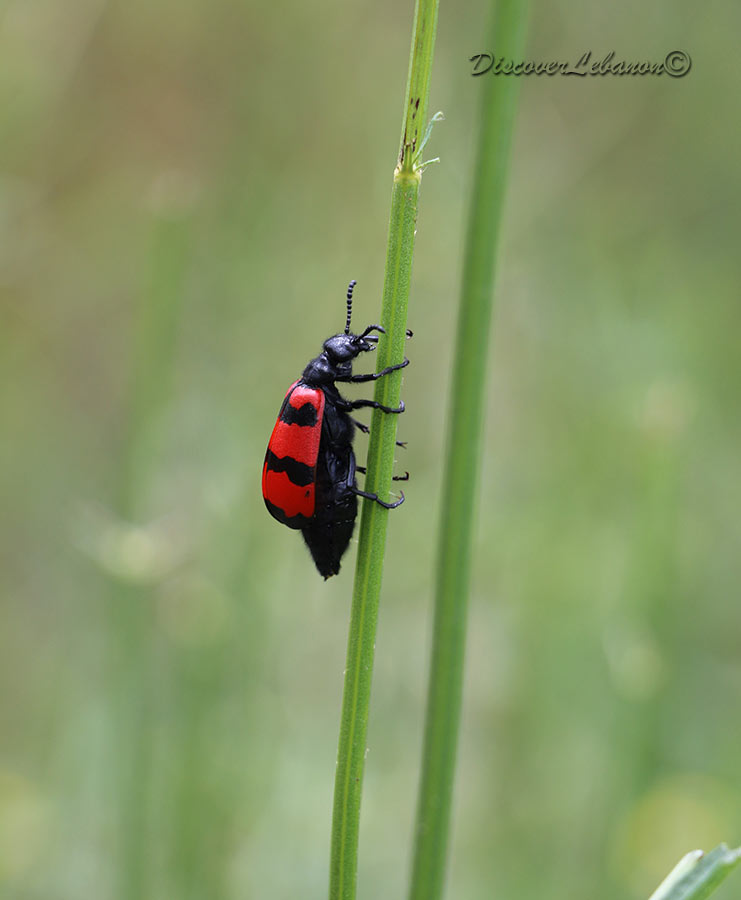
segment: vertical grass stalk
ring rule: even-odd
[[[387,525],[389,511],[366,499],[362,504],[358,550],[349,633],[336,772],[330,860],[330,900],[352,900],[356,893],[357,853],[361,796],[377,617]],[[416,163],[424,142],[431,69],[437,20],[437,0],[417,0],[402,128],[400,158],[394,174],[381,322],[387,333],[379,342],[377,370],[403,360],[419,187],[423,167]],[[374,411],[368,453],[365,489],[387,500],[394,466],[397,417]],[[395,373],[376,382],[375,399],[384,405],[399,406],[402,373]]]
[[[428,692],[422,772],[418,801],[410,900],[438,900],[443,894],[448,849],[450,812],[461,703],[467,603],[474,515],[480,462],[488,348],[496,253],[516,104],[517,78],[486,75],[474,79],[471,87],[482,92],[481,122],[464,259],[462,290],[453,373],[439,543],[432,653]],[[516,60],[523,57],[527,12],[523,0],[501,0],[497,4],[486,48]]]
[[[112,584],[110,629],[115,661],[114,707],[117,730],[114,736],[118,782],[119,830],[120,850],[118,858],[116,896],[121,900],[137,900],[150,894],[149,803],[153,777],[152,739],[153,719],[152,680],[153,652],[153,591],[151,585],[117,575]],[[168,404],[175,357],[175,338],[181,305],[183,281],[188,266],[189,230],[188,219],[162,213],[154,220],[149,281],[142,294],[133,338],[132,380],[129,398],[129,422],[124,441],[118,481],[117,513],[128,525],[137,521],[142,515],[152,473],[153,428]]]

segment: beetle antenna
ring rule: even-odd
[[[354,288],[356,284],[356,280],[351,280],[347,290],[347,316],[346,321],[345,334],[350,334],[350,327],[352,307],[352,297]]]

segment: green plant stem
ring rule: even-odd
[[[330,900],[352,900],[356,893],[357,855],[360,808],[377,619],[388,516],[389,511],[366,499],[362,504],[358,552],[351,613],[336,772],[330,860]],[[394,176],[383,297],[382,323],[387,335],[379,342],[377,371],[404,358],[407,313],[421,171],[416,166],[416,155],[426,121],[431,67],[437,19],[437,0],[417,0],[399,159]],[[393,472],[397,416],[374,411],[368,453],[365,489],[387,500]],[[399,406],[401,379],[400,371],[376,381],[375,400],[385,406]]]
[[[724,843],[705,854],[698,850],[686,854],[648,900],[705,900],[741,861],[741,848],[730,850]]]
[[[465,253],[462,289],[450,405],[447,456],[438,551],[438,569],[422,770],[416,820],[415,845],[410,892],[411,900],[435,900],[443,895],[451,804],[460,712],[473,524],[479,472],[489,336],[496,253],[516,104],[517,79],[487,75],[475,79],[472,88],[482,90],[482,116]],[[521,59],[526,27],[526,12],[522,0],[502,0],[497,5],[488,44],[509,57]]]

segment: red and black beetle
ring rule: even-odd
[[[387,503],[357,487],[356,474],[366,470],[357,466],[352,446],[355,427],[367,433],[369,428],[348,415],[351,410],[368,407],[395,414],[405,411],[403,402],[395,409],[367,399],[349,401],[340,395],[335,382],[353,383],[373,381],[408,365],[408,359],[372,374],[352,375],[352,362],[360,353],[374,350],[379,337],[370,332],[386,333],[380,325],[370,325],[359,335],[350,332],[354,279],[347,290],[347,315],[345,332],[326,339],[321,353],[306,366],[300,379],[292,384],[285,397],[269,442],[263,469],[262,488],[267,510],[281,523],[301,531],[319,572],[325,579],[339,572],[341,559],[350,542],[357,513],[357,496],[364,497],[390,509],[399,506],[404,500],[403,492],[397,502]],[[394,480],[407,480],[408,474]]]

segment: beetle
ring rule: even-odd
[[[347,313],[345,331],[325,340],[320,354],[309,362],[301,376],[287,391],[269,441],[263,468],[262,488],[265,505],[272,516],[288,527],[300,530],[320,574],[326,579],[339,572],[341,559],[350,542],[357,513],[357,497],[363,497],[389,509],[398,507],[405,499],[402,491],[398,500],[389,503],[357,487],[356,472],[365,473],[365,468],[356,465],[353,444],[355,428],[367,434],[370,428],[351,417],[350,412],[362,408],[378,409],[387,414],[401,414],[405,408],[403,401],[396,407],[388,407],[370,399],[348,400],[339,393],[336,382],[354,383],[374,381],[408,365],[409,359],[371,374],[352,375],[352,362],[358,355],[375,349],[379,337],[371,332],[386,333],[380,325],[369,325],[360,335],[350,332],[353,291],[357,281],[351,280],[347,292]],[[407,473],[393,480],[408,480]]]

